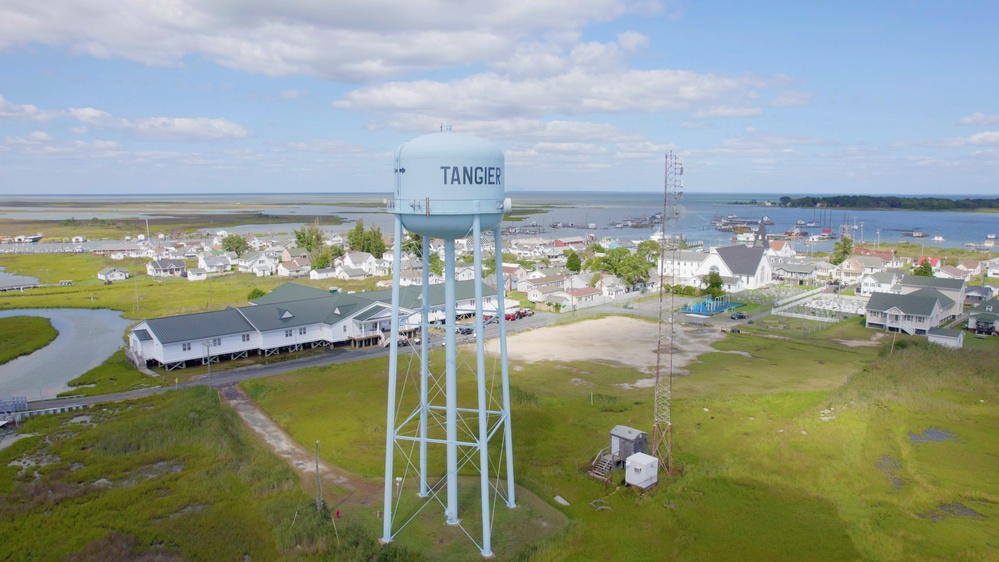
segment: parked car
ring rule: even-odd
[[[520,317],[515,313],[509,313],[505,315],[505,319],[508,321],[512,321],[517,319]]]
[[[749,317],[748,316],[747,314],[743,312],[736,312],[731,315],[731,319],[737,320],[741,319],[745,319]]]
[[[463,335],[470,335],[475,333],[475,329],[470,326],[461,326],[456,329],[456,333]]]

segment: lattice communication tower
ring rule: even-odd
[[[683,173],[682,159],[671,151],[666,154],[662,223],[662,234],[659,255],[659,314],[653,427],[651,433],[651,448],[668,478],[673,473],[671,408],[675,325],[674,293],[671,289],[677,281],[680,245],[679,222],[682,218],[683,210],[679,203],[683,196],[683,182],[680,178]],[[665,295],[667,282],[671,288],[667,306]],[[668,328],[668,334],[663,334]]]

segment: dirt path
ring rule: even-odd
[[[272,451],[290,464],[302,475],[313,476],[315,469],[315,452],[305,448],[285,432],[274,422],[234,383],[218,388],[225,401],[244,421],[254,432],[258,434]],[[350,476],[320,459],[319,468],[321,477],[324,481],[335,485],[351,492],[352,501],[367,504],[379,497],[382,492],[381,486]]]

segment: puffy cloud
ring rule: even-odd
[[[988,115],[981,112],[977,112],[973,114],[960,119],[960,123],[966,125],[995,125],[999,124],[999,115]]]
[[[999,145],[999,132],[995,131],[988,131],[969,136],[967,142],[973,145]]]
[[[369,111],[427,112],[462,117],[492,117],[539,116],[552,113],[578,115],[599,112],[636,112],[645,113],[688,109],[694,106],[733,98],[740,99],[747,97],[747,91],[766,85],[764,80],[750,76],[731,77],[676,70],[647,70],[621,69],[619,65],[608,64],[607,50],[583,49],[586,53],[576,52],[573,58],[577,64],[556,75],[542,78],[519,79],[490,72],[444,82],[425,80],[409,82],[393,82],[354,90],[335,102],[334,106],[343,109]]]
[[[534,35],[568,37],[590,23],[610,21],[627,14],[652,14],[660,12],[659,2],[647,0],[482,0],[475,2],[442,2],[438,0],[341,0],[334,2],[247,0],[151,0],[147,2],[123,2],[115,0],[11,0],[0,5],[0,50],[33,44],[58,46],[100,58],[120,58],[152,65],[181,65],[187,56],[196,55],[232,68],[269,75],[309,74],[345,81],[363,81],[400,75],[411,71],[504,60],[523,38]],[[627,45],[636,46],[637,37],[628,36]]]
[[[152,117],[133,120],[116,117],[105,111],[93,108],[70,108],[63,110],[44,110],[32,105],[11,103],[0,96],[0,117],[27,120],[52,120],[58,118],[71,118],[87,126],[74,128],[70,131],[76,134],[85,134],[89,128],[128,131],[141,138],[158,140],[191,141],[203,140],[208,141],[248,137],[249,131],[237,124],[222,118],[205,118],[201,117],[189,118]]]
[[[57,112],[43,110],[33,105],[27,104],[17,104],[10,102],[0,95],[0,118],[21,120],[40,121],[49,120],[58,116]]]

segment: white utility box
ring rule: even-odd
[[[644,489],[656,484],[658,475],[658,458],[640,452],[627,457],[625,464],[626,472],[625,478],[626,484]]]

